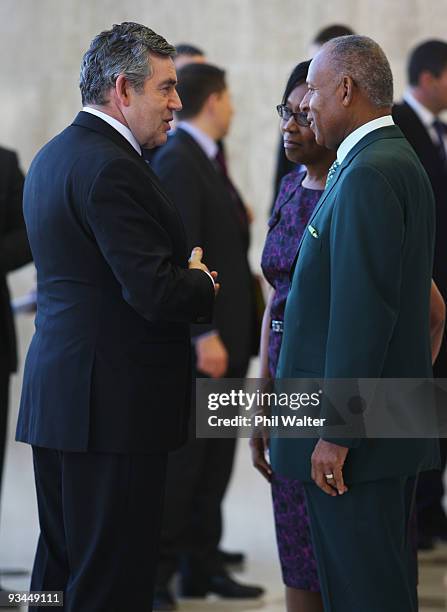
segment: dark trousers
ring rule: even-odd
[[[304,483],[309,513],[314,550],[316,555],[321,589],[325,612],[416,612],[418,608],[417,599],[417,562],[412,545],[411,522],[415,490],[415,478],[402,477],[352,485],[347,493],[341,496],[330,497],[312,483]]]
[[[161,586],[166,585],[177,570],[181,561],[183,571],[199,580],[205,580],[209,574],[219,573],[222,568],[217,552],[222,533],[222,501],[231,475],[236,441],[235,439],[202,439],[190,441],[184,448],[170,455],[168,463],[168,474],[160,548],[160,554],[157,583]]]
[[[218,555],[218,546],[223,532],[222,503],[232,472],[236,445],[236,439],[195,439],[195,406],[193,405],[188,442],[184,447],[169,456],[164,510],[160,546],[160,556],[157,583],[160,587],[165,586],[181,565],[183,575],[194,577],[194,581],[206,580],[209,575],[222,572],[223,568]],[[226,374],[230,378],[243,378],[246,372],[246,368]]]
[[[64,612],[121,612],[134,609],[150,612],[152,608],[153,586],[155,577],[167,458],[166,454],[137,454],[75,453],[32,447],[41,533],[39,539],[31,582],[31,590],[47,590],[64,591]],[[31,606],[28,610],[37,612],[38,608]]]
[[[440,438],[441,471],[435,470],[425,472],[420,475],[417,491],[417,504],[418,530],[422,536],[435,537],[441,535],[447,536],[447,522],[442,503],[444,494],[443,475],[445,470],[447,459],[447,438]],[[434,377],[439,378],[447,378],[447,343],[445,338],[438,357],[433,369]],[[442,415],[445,411],[445,402],[443,396],[439,401],[438,410]]]

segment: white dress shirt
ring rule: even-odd
[[[202,149],[205,153],[209,159],[214,160],[218,152],[218,145],[211,137],[196,126],[187,121],[182,121],[177,124],[177,128],[180,128],[187,132],[197,143]]]
[[[84,106],[82,110],[98,117],[107,123],[121,134],[132,146],[136,150],[139,155],[142,155],[141,147],[133,134],[129,128],[114,118],[107,114],[94,108]]]
[[[407,90],[403,97],[404,101],[410,106],[426,129],[435,145],[439,146],[440,143],[438,134],[433,126],[434,120],[440,119],[435,115],[413,96],[410,90]],[[444,146],[447,151],[447,136],[444,136]]]
[[[362,139],[368,134],[373,131],[380,128],[395,125],[391,115],[385,115],[387,116],[380,117],[364,124],[355,130],[344,139],[337,150],[337,161],[341,164],[351,149]]]

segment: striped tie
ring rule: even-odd
[[[331,166],[330,166],[327,177],[325,188],[327,188],[328,185],[332,179],[336,172],[340,164],[336,159]]]
[[[447,162],[447,156],[445,146],[444,137],[446,132],[446,128],[444,124],[437,118],[432,125],[436,132],[438,140],[438,144],[437,147],[440,159],[443,165],[445,166]]]

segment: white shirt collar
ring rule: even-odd
[[[216,142],[208,135],[196,126],[187,121],[182,121],[177,124],[177,128],[180,128],[187,132],[197,143],[202,149],[204,151],[208,158],[213,159],[215,158],[218,152],[218,146]]]
[[[405,101],[412,109],[426,128],[431,128],[436,117],[433,113],[414,97],[411,91],[407,90],[404,95],[403,98]]]
[[[346,137],[340,145],[337,151],[337,161],[341,164],[351,149],[368,134],[373,131],[380,128],[395,125],[391,115],[385,115],[387,116],[380,117],[366,123],[359,127]]]
[[[142,155],[141,147],[133,134],[129,128],[114,118],[107,114],[94,108],[84,106],[82,110],[98,117],[103,120],[120,133],[132,146],[136,150],[139,155]]]

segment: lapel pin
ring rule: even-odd
[[[319,236],[317,231],[311,224],[310,226],[309,224],[308,229],[313,238],[318,238]]]

